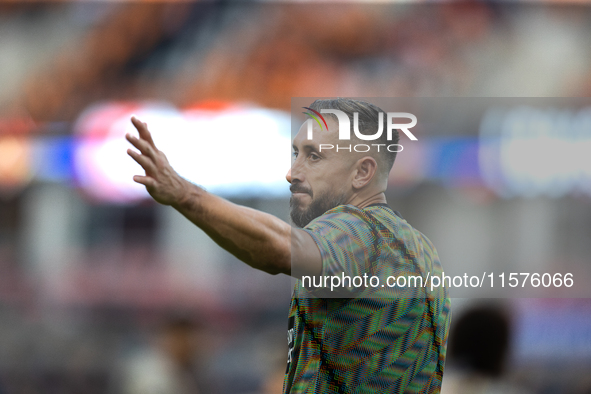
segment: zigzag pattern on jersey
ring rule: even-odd
[[[436,294],[428,294],[425,289],[418,288],[414,298],[377,298],[331,299],[295,298],[295,310],[305,329],[307,341],[306,347],[300,355],[294,375],[292,393],[438,393],[441,383],[448,327],[449,300],[445,291]],[[389,222],[384,224],[370,213],[353,207],[339,206],[326,214],[339,214],[339,224],[333,226],[342,234],[333,237],[328,244],[328,253],[335,254],[342,252],[332,245],[339,245],[339,239],[345,237],[344,232],[349,232],[363,250],[365,269],[373,274],[382,275],[418,274],[425,278],[427,272],[440,269],[440,262],[430,257],[435,255],[433,244],[403,220],[383,218]],[[339,255],[339,261],[352,266],[361,254],[358,250],[348,255]],[[296,288],[296,298],[304,290],[299,284]],[[398,265],[385,264],[390,260],[396,261]],[[329,269],[343,269],[329,264]],[[416,260],[423,262],[424,267],[420,267]],[[400,234],[398,239],[393,232]]]
[[[429,256],[434,249],[428,240],[420,233],[415,230],[403,220],[389,220],[388,224],[399,234],[399,238],[383,223],[375,218],[369,211],[359,209],[352,206],[340,206],[329,211],[323,215],[323,233],[333,232],[331,242],[325,244],[325,248],[321,248],[321,254],[325,263],[322,275],[338,275],[343,272],[352,277],[365,275],[383,278],[402,275],[409,276],[420,275],[425,282],[427,278],[427,272],[433,270],[433,262]],[[362,297],[375,297],[408,298],[423,297],[418,288],[412,287],[404,288],[378,288],[362,290],[355,289],[348,295]],[[417,260],[426,263],[423,268],[417,264]],[[329,219],[338,215],[338,221],[333,222]],[[412,240],[412,248],[407,247],[406,242]],[[354,245],[349,248],[339,247],[345,244]],[[323,288],[315,293],[321,297]],[[417,238],[417,233],[422,237],[421,242]],[[319,236],[310,233],[315,240]],[[396,261],[396,266],[391,265],[391,261]]]
[[[437,350],[433,345],[433,335],[427,318],[425,304],[421,300],[411,303],[410,313],[377,331],[346,351],[333,352],[325,346],[326,340],[322,342],[322,353],[326,355],[326,360],[330,362],[330,371],[334,378],[346,392],[366,392],[359,391],[359,387],[370,385],[375,390],[379,385],[383,388],[396,384],[405,386],[408,382],[412,382],[416,373],[423,370],[423,366],[430,360],[437,359]]]
[[[322,320],[316,323],[311,319],[302,319],[304,326],[304,335],[306,336],[303,341],[306,345],[299,349],[299,358],[297,361],[296,368],[289,374],[293,373],[291,380],[295,383],[293,387],[284,387],[285,392],[303,393],[312,386],[311,382],[317,379],[319,367],[315,365],[320,363],[319,355],[321,352],[321,332],[316,325],[321,324]],[[316,314],[321,315],[326,311],[326,304],[324,300],[315,298],[301,299],[294,297],[291,308],[290,315],[295,315],[301,318],[303,309],[310,309],[314,310]],[[285,380],[284,385],[288,384],[290,380]]]
[[[444,338],[442,339],[441,330],[437,330],[438,325],[434,317],[436,311],[434,310],[435,298],[425,290],[428,301],[428,320],[431,326],[431,334],[434,339],[434,345],[438,348],[446,349],[446,346],[442,346]],[[395,239],[394,235],[378,220],[369,212],[359,211],[370,220],[372,224],[380,229],[380,235],[384,236],[384,239]],[[409,230],[408,224],[405,228],[415,243],[415,249],[421,252],[421,256],[425,256],[422,246],[426,243],[431,255],[434,249],[430,241],[423,243],[418,242],[413,232]],[[400,250],[405,257],[413,255],[408,250],[402,241],[398,240],[393,242],[394,246],[393,251]],[[425,281],[427,278],[426,272],[431,270],[433,263],[431,259],[422,259],[428,263],[427,267],[423,268],[418,264],[414,265],[420,272]],[[444,355],[439,357],[440,361],[437,365],[436,373],[442,380],[444,364],[443,366],[445,350]],[[384,233],[388,232],[393,236],[390,237]],[[412,256],[411,260],[416,261]],[[441,322],[444,326],[446,322]],[[423,240],[427,240],[425,236]],[[438,268],[441,268],[440,263]]]

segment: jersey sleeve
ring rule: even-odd
[[[357,208],[350,206],[340,206],[329,211],[309,224],[304,229],[315,241],[320,251],[322,260],[321,276],[356,276],[371,275],[374,268],[373,266],[376,259],[377,238],[369,224],[364,220],[363,213]]]

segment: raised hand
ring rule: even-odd
[[[153,199],[159,203],[166,205],[173,205],[181,203],[188,196],[190,183],[178,175],[170,165],[164,153],[157,149],[146,124],[134,117],[131,118],[132,123],[139,132],[139,139],[130,134],[126,134],[126,138],[140,153],[128,148],[127,152],[145,171],[145,176],[139,175],[135,175],[132,179],[136,182],[145,185],[146,189]]]

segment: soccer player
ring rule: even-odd
[[[449,300],[445,286],[432,289],[421,282],[442,271],[437,253],[431,242],[388,206],[384,192],[396,154],[385,149],[362,152],[320,148],[321,144],[336,146],[339,142],[337,116],[327,115],[325,128],[320,122],[313,125],[313,138],[308,139],[308,124],[304,123],[293,141],[293,161],[285,179],[291,184],[291,218],[297,229],[270,214],[234,204],[210,193],[180,177],[169,164],[164,153],[157,149],[145,123],[133,117],[132,122],[139,132],[139,139],[129,134],[125,137],[139,152],[129,149],[127,153],[143,167],[145,175],[134,175],[134,181],[144,185],[157,202],[171,206],[204,231],[219,245],[250,266],[272,274],[286,274],[298,278],[290,306],[288,334],[288,362],[284,383],[284,393],[438,393],[441,386],[449,325]],[[380,108],[365,102],[346,99],[316,100],[310,108],[318,113],[323,109],[340,109],[353,120],[356,112],[360,132],[373,135],[378,128]],[[331,295],[333,288],[311,284],[309,278],[343,278],[342,285]],[[402,277],[407,285],[413,276],[414,285],[386,286],[387,279]],[[397,144],[397,132],[389,142],[385,132],[378,142]],[[377,281],[367,283],[367,276],[375,277]],[[359,286],[359,280],[365,276],[365,283]]]

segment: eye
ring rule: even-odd
[[[296,151],[292,152],[292,154],[293,158],[297,158],[298,154],[298,153],[299,152]]]
[[[309,156],[309,158],[313,161],[319,160],[320,159],[320,155],[319,157],[316,153],[310,153]]]

